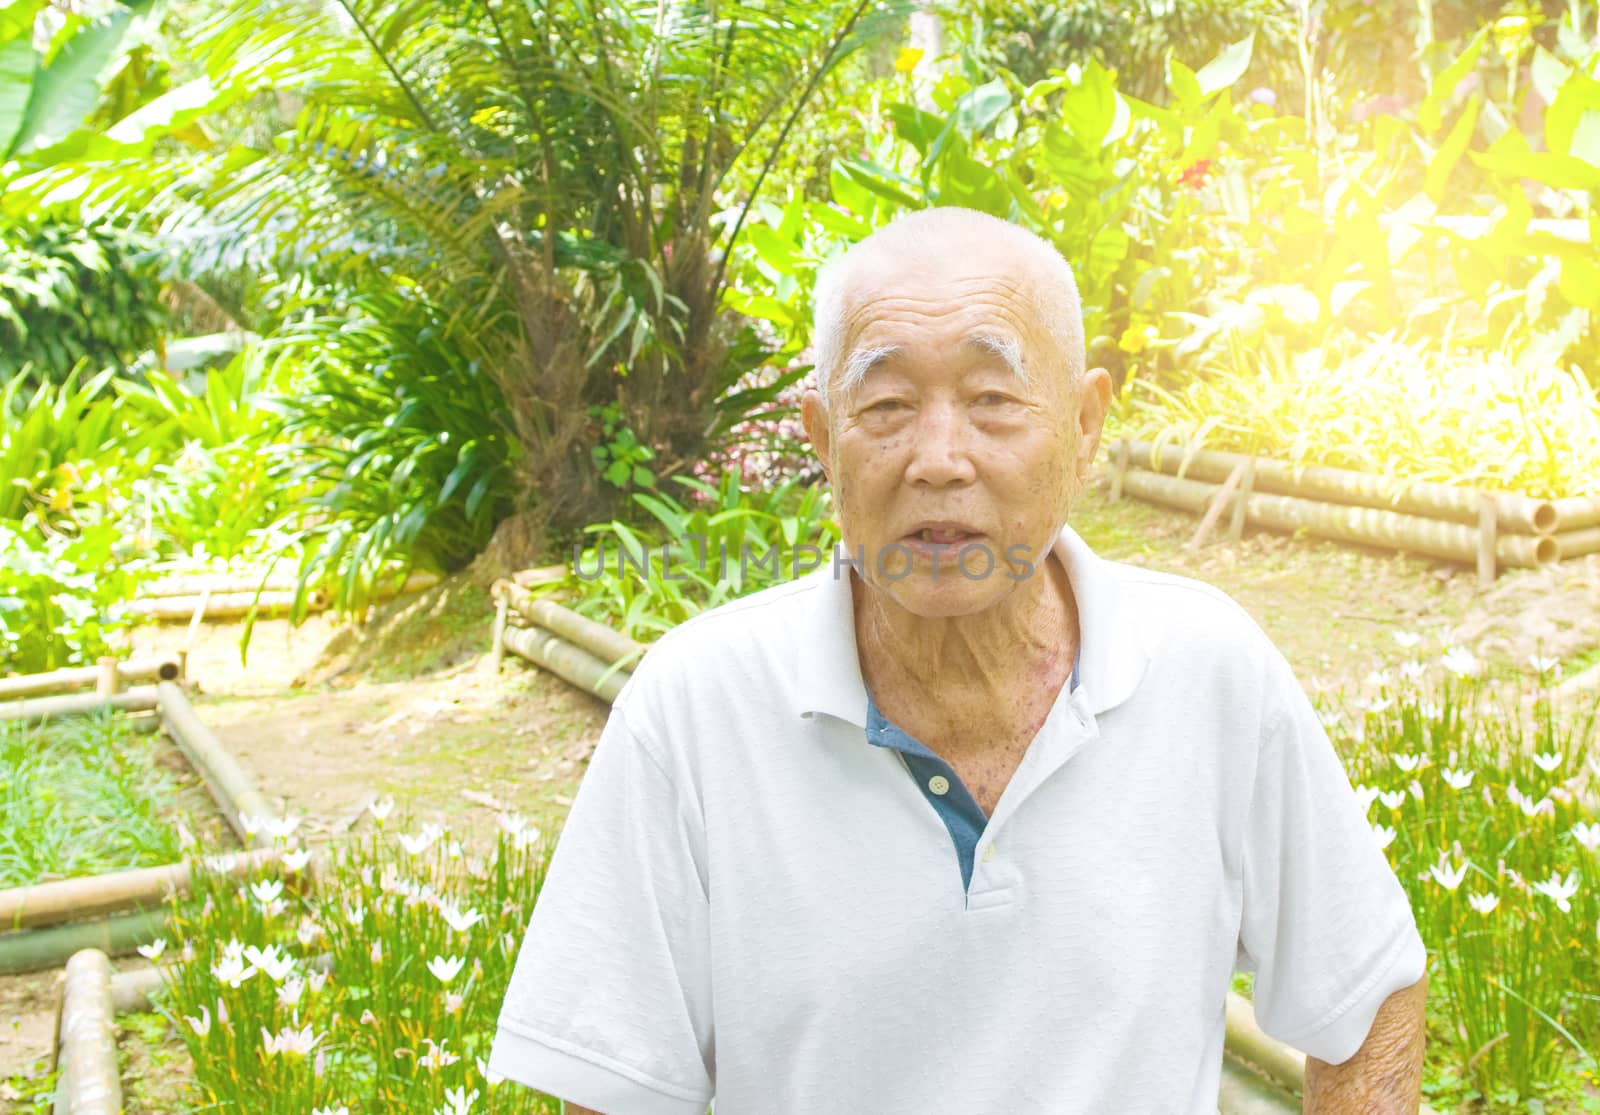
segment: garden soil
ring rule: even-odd
[[[257,622],[243,663],[238,623],[203,626],[187,650],[198,710],[273,804],[303,818],[302,833],[312,841],[370,824],[364,805],[390,794],[413,823],[436,820],[469,837],[488,834],[499,808],[517,809],[548,831],[558,831],[604,723],[606,705],[509,655],[497,676],[488,661],[493,604],[483,591],[461,577],[378,608],[362,627],[316,615],[297,627],[279,619]],[[1189,549],[1196,518],[1128,500],[1109,504],[1102,485],[1087,493],[1072,522],[1092,547],[1107,557],[1199,578],[1227,591],[1259,621],[1309,687],[1356,688],[1368,674],[1417,654],[1434,658],[1449,644],[1472,648],[1496,676],[1526,675],[1530,655],[1557,656],[1564,676],[1600,663],[1600,555],[1536,571],[1509,571],[1489,591],[1478,591],[1475,571],[1416,558],[1258,532]],[[27,1089],[18,1075],[46,1059],[59,987],[55,973],[0,979],[0,1111]],[[139,653],[176,650],[187,644],[187,627],[142,628],[134,640]],[[150,1085],[149,1057],[141,1057],[129,1112],[161,1109],[142,1098]],[[1416,650],[1402,649],[1395,633],[1420,635]]]

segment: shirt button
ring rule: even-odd
[[[985,863],[989,862],[993,860],[995,853],[995,848],[993,843],[986,848],[982,858]]]
[[[942,775],[935,775],[929,780],[928,785],[931,792],[937,795],[943,795],[947,793],[950,787],[949,780]]]

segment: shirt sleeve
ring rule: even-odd
[[[1390,994],[1416,983],[1426,973],[1427,955],[1406,895],[1378,844],[1342,765],[1315,712],[1281,653],[1270,651],[1266,710],[1242,853],[1242,915],[1237,953],[1241,969],[1255,971],[1254,1004],[1258,1025],[1271,1036],[1333,1065],[1358,1052],[1380,1007]]]
[[[627,724],[622,704],[614,707],[565,822],[529,922],[500,1013],[489,1061],[490,1070],[540,1091],[612,1115],[705,1115],[714,1091],[714,1053],[709,970],[709,902],[704,869],[704,832],[698,809],[680,793],[661,762]]]

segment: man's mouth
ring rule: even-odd
[[[983,533],[957,525],[923,526],[905,536],[905,540],[914,546],[929,547],[957,547],[969,544],[984,537]]]

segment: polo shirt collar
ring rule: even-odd
[[[1095,554],[1070,526],[1064,525],[1051,549],[1064,563],[1078,609],[1080,630],[1079,684],[1090,715],[1098,715],[1126,701],[1135,691],[1149,661],[1134,623],[1124,612],[1120,579],[1109,562]],[[854,636],[852,574],[844,559],[849,556],[841,545],[832,559],[810,576],[817,578],[816,606],[808,612],[798,672],[800,711],[805,717],[820,713],[866,728],[868,702]]]

